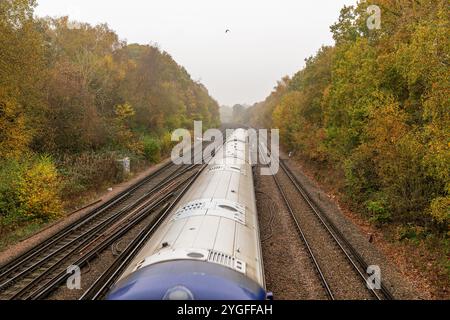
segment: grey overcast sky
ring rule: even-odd
[[[333,43],[329,27],[338,19],[340,10],[345,5],[355,4],[357,0],[163,0],[132,0],[122,1],[100,0],[38,0],[37,16],[57,16],[68,15],[71,19],[94,24],[106,22],[124,40],[130,43],[157,43],[161,49],[168,52],[180,64],[186,68],[194,80],[200,80],[208,89],[210,93],[220,104],[232,106],[237,103],[250,104],[264,100],[270,93],[278,80],[287,75],[292,75],[304,66],[304,59],[312,55],[323,45],[328,45]],[[228,28],[231,32],[225,33]]]

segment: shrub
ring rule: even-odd
[[[23,167],[17,160],[11,160],[7,161],[5,160],[0,163],[0,217],[2,224],[10,224],[6,222],[9,220],[16,220],[13,218],[20,216],[20,210],[17,189],[17,182],[21,179],[21,175],[23,171]]]
[[[379,191],[379,184],[377,175],[373,163],[373,157],[372,152],[364,145],[358,148],[344,163],[343,166],[345,174],[346,190],[349,197],[353,200],[362,204],[371,199],[373,194]]]
[[[384,200],[377,200],[375,201],[371,200],[373,201],[368,201],[366,202],[366,206],[367,210],[371,213],[371,216],[370,221],[376,223],[381,224],[386,223],[391,221],[391,215],[387,208],[386,209],[387,205]]]
[[[0,169],[0,212],[1,222],[3,226],[14,226],[29,221],[39,221],[46,222],[54,219],[60,216],[63,212],[60,196],[60,184],[56,168],[50,157],[46,156],[40,157],[27,157],[20,160],[6,160],[2,162]]]
[[[420,226],[415,225],[410,223],[410,224],[403,225],[398,227],[397,230],[397,236],[398,240],[402,241],[403,240],[410,240],[416,243],[426,238],[430,235],[429,231],[425,228]]]
[[[64,182],[63,189],[63,195],[65,199],[78,196],[84,192],[98,188],[102,186],[106,183],[115,183],[121,181],[121,172],[120,167],[116,160],[120,157],[116,153],[110,152],[97,153],[91,152],[85,152],[85,153],[74,155],[65,155],[58,160],[58,167],[63,177]]]
[[[143,148],[144,157],[149,161],[153,163],[156,163],[160,161],[161,155],[161,141],[150,136],[147,135],[142,138]]]
[[[430,213],[434,220],[445,227],[447,229],[450,224],[450,197],[448,196],[446,197],[439,197],[433,200],[430,207]]]
[[[26,171],[23,172],[22,177],[17,184],[19,197],[18,198],[25,216],[32,220],[39,219],[37,220],[48,221],[58,217],[63,213],[61,203],[59,196],[60,185],[56,168],[49,156],[43,156],[28,166]]]
[[[162,136],[161,141],[161,154],[165,156],[170,154],[174,145],[175,145],[175,142],[172,141],[172,136],[170,132],[167,132]]]

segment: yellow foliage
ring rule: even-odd
[[[17,105],[15,102],[3,99],[0,87],[0,158],[6,159],[7,158],[19,158],[26,149],[30,140],[30,136],[25,127],[25,120],[23,114],[16,111]]]
[[[272,93],[266,100],[252,109],[253,119],[258,119],[267,109],[272,111],[272,121],[280,130],[282,144],[290,150],[295,150],[312,160],[325,161],[345,172],[346,192],[359,204],[369,204],[371,213],[377,210],[377,218],[387,218],[406,223],[423,223],[432,219],[442,223],[449,222],[450,137],[449,86],[450,73],[448,52],[450,48],[448,1],[440,0],[398,1],[374,0],[383,10],[382,29],[377,31],[367,29],[367,1],[360,1],[357,5],[344,8],[338,22],[331,27],[336,43],[333,48],[323,48],[313,57],[306,60],[306,67],[286,82],[286,89],[277,94]],[[260,121],[255,126],[265,126],[264,122]]]
[[[40,160],[30,166],[23,174],[17,184],[18,197],[24,216],[30,219],[39,219],[45,221],[51,220],[62,215],[63,211],[61,202],[59,196],[59,182],[56,169],[48,158],[41,158]]]
[[[406,115],[404,111],[400,109],[398,102],[395,101],[391,95],[386,97],[379,95],[381,107],[373,108],[367,128],[367,132],[372,141],[372,146],[373,150],[379,151],[381,157],[386,157],[394,145],[407,133],[409,128],[406,124]]]
[[[126,104],[119,105],[115,107],[116,123],[116,142],[125,147],[129,150],[139,155],[143,154],[143,146],[136,138],[128,125],[128,121],[135,116],[135,111],[133,107],[128,103],[124,103]]]
[[[161,139],[161,153],[164,155],[169,155],[171,151],[173,146],[174,146],[174,142],[172,141],[172,137],[170,133],[169,134],[168,132],[164,134]]]
[[[450,222],[450,197],[448,196],[446,197],[440,197],[433,200],[430,207],[431,216],[438,222],[442,223],[446,223],[449,224]]]
[[[127,103],[120,105],[116,106],[115,111],[115,112],[117,119],[122,121],[128,119],[132,118],[135,114],[135,110],[134,109],[129,103]]]

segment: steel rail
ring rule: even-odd
[[[151,206],[147,208],[142,212],[136,218],[117,233],[113,234],[102,242],[96,247],[91,249],[75,262],[72,264],[81,268],[98,255],[98,254],[117,241],[133,228],[146,217],[148,217],[148,214],[156,210],[170,198],[173,196],[173,193],[169,193]],[[65,271],[67,270],[62,270],[59,274],[46,283],[29,294],[24,300],[33,300],[44,299],[69,277],[72,276]]]
[[[16,258],[1,267],[0,279],[6,278],[11,272],[49,248],[72,232],[76,230],[100,216],[101,214],[117,205],[127,198],[132,195],[132,193],[155,177],[160,175],[165,170],[174,164],[168,163],[157,170],[148,176],[142,179],[134,185],[130,187],[97,208],[93,209],[90,213],[85,216],[78,219],[63,229],[37,245],[31,248]],[[0,284],[0,290],[2,287]]]
[[[14,294],[10,299],[18,299],[31,288],[35,286],[43,279],[56,270],[67,260],[78,251],[97,236],[98,232],[106,229],[120,219],[124,212],[128,212],[131,210],[139,210],[148,206],[148,202],[142,206],[138,207],[146,198],[151,197],[156,194],[178,178],[190,170],[190,166],[169,179],[162,184],[155,187],[137,201],[118,212],[111,217],[92,229],[87,230],[84,234],[80,235],[70,243],[72,245],[64,245],[57,253],[53,253],[40,261],[37,264],[41,265],[47,262],[52,262],[52,265],[48,267],[30,282],[16,292]],[[23,277],[28,273],[38,267],[33,265],[20,273],[18,276]],[[58,258],[58,260],[54,262],[50,260],[54,257]],[[66,254],[64,251],[65,247],[70,248]],[[59,259],[59,254],[63,254],[65,255]],[[11,279],[11,281],[18,281],[15,279]]]
[[[134,239],[114,262],[94,283],[80,298],[79,300],[96,300],[106,293],[104,292],[111,287],[120,275],[145,244],[154,232],[166,218],[197,179],[207,166],[208,165],[203,165],[202,167],[189,182],[186,186],[177,196],[168,208],[166,208],[156,222],[150,225],[145,229],[140,232],[138,236]]]
[[[53,246],[59,241],[65,238],[72,232],[82,227],[95,219],[105,212],[113,208],[117,205],[121,203],[126,199],[133,195],[134,192],[169,168],[176,165],[170,161],[136,183],[107,201],[84,216],[78,219],[51,236],[21,254],[17,257],[1,266],[0,267],[0,280],[8,277],[9,274],[35,257]],[[191,147],[190,151],[195,150],[195,146]],[[195,154],[190,158],[195,160]],[[0,285],[0,290],[2,289],[3,285]]]
[[[107,293],[104,292],[113,286],[115,282],[139,251],[145,244],[160,225],[175,208],[178,203],[197,179],[208,166],[207,164],[203,164],[201,169],[197,172],[168,208],[163,212],[156,222],[150,225],[145,229],[140,232],[138,236],[134,239],[120,255],[102,274],[80,298],[79,300],[97,300]],[[211,154],[206,162],[208,163],[215,157]]]
[[[73,264],[80,267],[84,266],[87,262],[91,260],[98,254],[117,241],[146,218],[152,213],[160,209],[166,211],[165,209],[169,204],[168,200],[173,197],[180,188],[187,183],[189,184],[193,176],[197,176],[197,172],[177,185],[173,191],[167,194],[163,195],[163,197],[156,202],[145,208],[138,214],[135,217],[116,233],[110,235],[96,247],[92,248],[86,253],[76,262]],[[24,299],[28,300],[34,300],[43,299],[54,290],[70,276],[64,269],[59,274],[44,285],[33,292]],[[158,222],[161,218],[159,215]]]
[[[290,202],[286,194],[282,188],[276,175],[271,168],[272,176],[290,214],[293,219],[297,229],[304,244],[307,249],[309,256],[315,267],[317,273],[329,299],[330,300],[336,300],[326,278],[314,253],[309,242],[306,237],[302,228],[298,220]],[[261,155],[265,160],[266,164],[268,162],[261,150]]]
[[[19,289],[19,293],[22,293],[24,289],[25,289],[37,282],[54,269],[71,255],[75,253],[78,249],[92,239],[99,232],[118,220],[124,213],[134,209],[146,199],[191,169],[191,167],[189,167],[179,173],[175,170],[176,175],[163,183],[155,187],[131,204],[123,208],[98,224],[91,228],[80,234],[74,239],[68,242],[59,248],[38,261],[26,267],[18,273],[11,277],[0,285],[0,289],[6,290],[11,286],[18,282],[27,275],[30,274],[41,266],[52,261],[51,259],[57,257],[69,248],[69,252],[55,262],[38,276],[31,281],[31,282],[21,289]],[[14,294],[13,298],[17,298],[17,294]]]
[[[2,266],[0,277],[8,278],[7,280],[0,284],[0,289],[6,289],[18,282],[23,278],[29,281],[33,271],[44,265],[54,257],[59,258],[60,254],[73,245],[77,245],[69,253],[45,270],[24,287],[14,294],[13,299],[19,298],[33,286],[57,269],[60,264],[67,259],[90,240],[99,232],[115,222],[120,218],[122,214],[135,208],[150,195],[158,191],[195,166],[191,166],[177,174],[175,174],[185,166],[182,166],[168,176],[176,175],[167,181],[159,184],[141,197],[104,220],[100,220],[100,223],[89,229],[80,235],[75,234],[76,238],[72,239],[71,233],[81,229],[102,215],[105,211],[109,210],[133,195],[134,192],[170,167],[175,165],[172,163],[167,163],[159,169],[100,206],[92,210],[91,213],[77,220],[44,241],[40,243],[10,262]],[[48,249],[52,250],[52,245],[57,249],[40,260],[31,264],[29,262],[43,253]],[[68,243],[63,242],[61,247],[58,247],[58,241],[64,240],[69,239]],[[8,276],[15,271],[14,276]],[[194,154],[191,159],[195,159],[196,155]],[[19,269],[24,266],[24,270]],[[32,298],[32,295],[27,298]]]
[[[290,168],[285,164],[284,160],[280,160],[280,164],[283,170],[302,197],[311,209],[314,214],[319,220],[324,227],[344,254],[357,273],[361,278],[366,286],[369,278],[361,271],[360,267],[367,271],[368,265],[362,257],[357,251],[349,242],[330,219],[311,198]],[[386,299],[391,300],[394,298],[390,291],[382,284],[380,290]],[[377,300],[382,300],[382,298],[374,288],[365,286]],[[352,257],[352,256],[358,261],[356,263]],[[359,268],[357,264],[361,265]]]

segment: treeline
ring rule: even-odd
[[[95,26],[71,21],[66,17],[52,19],[35,17],[33,11],[36,4],[35,0],[7,0],[0,3],[0,226],[14,226],[33,219],[48,220],[61,214],[63,201],[106,183],[114,182],[119,172],[115,161],[122,156],[131,156],[136,163],[146,160],[152,162],[159,161],[162,154],[168,152],[171,145],[170,131],[178,127],[191,128],[194,120],[202,120],[205,128],[218,125],[219,119],[218,104],[211,98],[203,85],[192,80],[186,70],[175,62],[167,52],[161,52],[156,46],[129,44],[120,40],[118,35],[105,24]]]
[[[440,0],[374,0],[369,2],[381,8],[381,30],[369,30],[366,23],[369,15],[367,11],[368,2],[362,1],[355,7],[345,7],[342,11],[338,22],[331,27],[335,42],[334,46],[321,48],[317,54],[306,61],[306,67],[291,78],[284,78],[265,101],[254,106],[243,117],[243,121],[266,127],[276,127],[280,129],[282,142],[287,150],[295,151],[315,163],[344,173],[346,194],[366,212],[375,221],[382,223],[393,221],[448,231],[450,220],[450,76],[449,67],[450,39],[450,25],[448,1]]]

